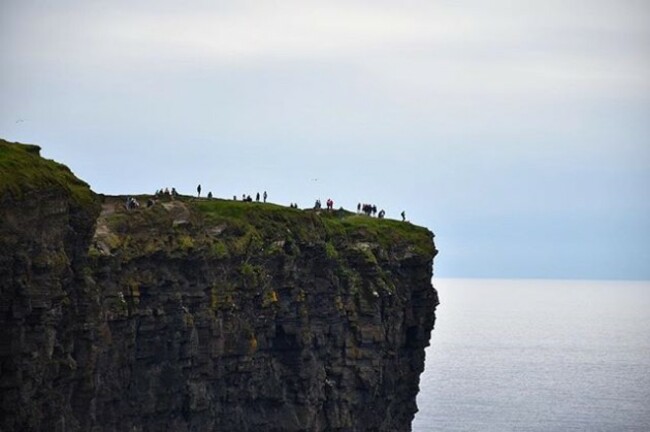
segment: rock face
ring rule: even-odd
[[[408,431],[417,408],[415,401],[438,298],[431,284],[432,262],[436,252],[430,231],[404,223],[353,215],[345,212],[315,213],[268,204],[162,197],[151,207],[125,211],[123,197],[98,197],[64,167],[39,157],[37,148],[0,142],[0,431]],[[21,164],[37,169],[35,173],[19,174]]]

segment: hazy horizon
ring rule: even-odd
[[[181,193],[193,194],[198,183],[222,199],[268,191],[270,202],[311,206],[315,199],[334,199],[335,207],[356,208],[357,202],[372,202],[396,220],[403,209],[410,221],[433,230],[440,253],[434,264],[435,277],[650,280],[650,25],[650,4],[639,0],[552,1],[523,4],[502,0],[492,2],[362,1],[299,2],[153,1],[42,2],[9,0],[0,4],[0,98],[0,138],[41,145],[43,156],[64,163],[100,194],[151,193],[162,187],[176,187]]]

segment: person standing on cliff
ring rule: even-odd
[[[405,211],[402,211],[401,213],[402,221],[406,221],[405,216]]]
[[[198,197],[200,197],[201,191],[201,186],[200,183],[197,187],[197,193]]]
[[[263,196],[263,201],[265,204],[267,200],[267,196],[268,196],[266,191],[264,191]]]

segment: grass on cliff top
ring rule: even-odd
[[[253,229],[265,237],[273,237],[290,233],[295,237],[308,241],[322,226],[322,222],[311,213],[275,204],[214,199],[213,200],[199,199],[191,201],[192,205],[202,213],[211,224],[227,223],[231,226],[239,227],[241,231],[248,231]]]
[[[389,248],[392,246],[408,244],[414,246],[414,252],[421,254],[434,254],[434,248],[432,240],[433,234],[426,228],[415,225],[408,222],[404,222],[391,219],[381,219],[364,215],[350,214],[343,217],[332,217],[326,214],[324,217],[325,222],[331,229],[335,229],[338,224],[344,229],[347,237],[355,240],[364,241],[364,239],[372,238],[384,247]]]
[[[82,206],[92,205],[95,201],[94,196],[87,184],[75,177],[68,167],[51,160],[45,159],[40,156],[40,147],[32,145],[13,143],[0,139],[0,196],[9,193],[19,199],[28,191],[51,188],[61,188],[67,191],[72,199]]]
[[[204,215],[209,222],[217,224],[223,222],[237,224],[245,230],[252,226],[258,232],[271,236],[281,234],[289,231],[301,240],[334,239],[377,242],[383,247],[389,249],[394,246],[411,245],[417,254],[434,254],[434,249],[431,233],[428,229],[405,222],[388,219],[382,219],[360,215],[344,210],[337,210],[330,212],[323,210],[318,213],[311,210],[294,209],[276,204],[222,200],[201,200],[193,200],[192,204]]]

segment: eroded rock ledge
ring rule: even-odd
[[[181,197],[161,199],[154,206],[129,212],[124,209],[124,197],[98,197],[61,165],[40,158],[36,147],[0,142],[0,430],[105,431],[408,431],[416,409],[415,401],[438,298],[431,284],[433,258],[436,252],[431,231],[398,221],[372,219],[341,212],[319,214],[274,205]]]

